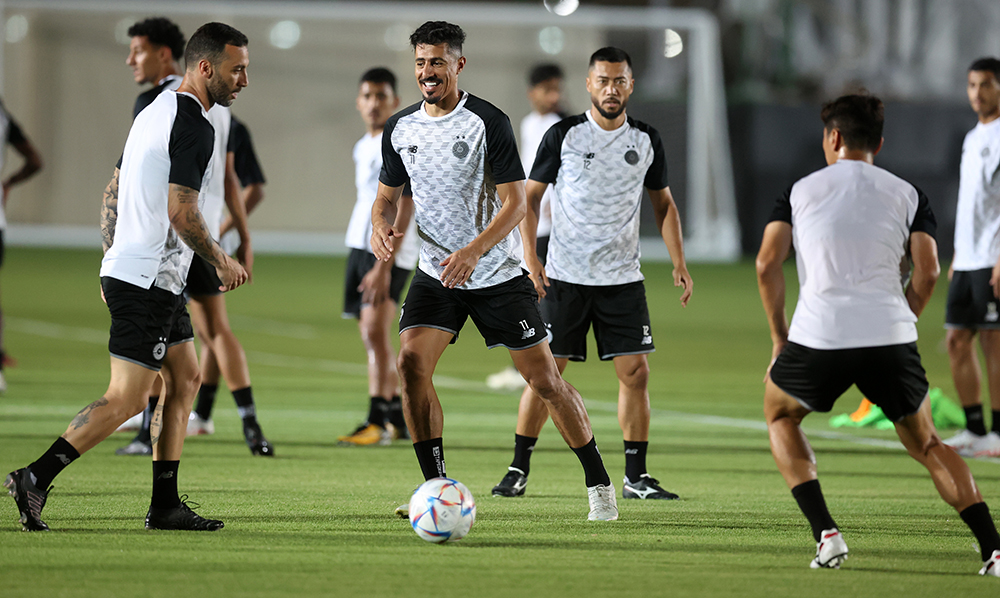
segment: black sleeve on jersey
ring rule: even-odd
[[[17,122],[10,118],[8,113],[9,122],[8,127],[7,142],[15,146],[21,144],[26,143],[27,139]]]
[[[232,116],[230,134],[227,151],[234,152],[234,168],[242,186],[245,187],[252,184],[264,184],[266,180],[255,152],[249,130],[243,123]]]
[[[133,111],[133,120],[137,117],[139,113],[155,100],[158,95],[162,92],[165,86],[165,83],[155,86],[139,95],[136,100]]]
[[[918,194],[918,204],[916,213],[913,221],[910,226],[910,233],[919,232],[924,232],[936,238],[936,231],[937,225],[935,216],[930,206],[929,200],[922,190],[914,186]]]
[[[638,121],[634,121],[634,126],[641,131],[645,132],[649,137],[651,142],[653,153],[653,160],[648,169],[644,181],[644,187],[651,190],[658,191],[668,187],[667,164],[661,137],[656,129],[644,123]]]
[[[581,118],[575,116],[563,120],[551,126],[543,136],[534,159],[529,178],[540,183],[551,184],[555,183],[561,163],[562,144],[569,129],[578,124]]]
[[[477,97],[470,95],[466,101],[465,107],[483,120],[485,127],[487,158],[496,184],[502,184],[517,181],[523,181],[525,177],[512,127],[508,116],[490,103]]]
[[[790,202],[790,198],[792,190],[792,186],[790,186],[778,199],[769,219],[768,223],[776,221],[783,221],[792,224],[792,210]]]
[[[197,190],[201,189],[203,178],[213,154],[214,146],[214,128],[201,114],[201,108],[194,99],[180,94],[177,98],[178,106],[169,141],[169,153],[171,162],[168,182]]]
[[[411,185],[409,180],[408,179],[403,188],[401,195],[408,196],[412,196],[412,192]]]
[[[382,166],[379,177],[380,182],[390,187],[401,187],[410,180],[401,157],[395,150],[392,143],[392,135],[396,124],[401,117],[411,113],[418,107],[419,103],[413,105],[394,115],[387,121],[383,130],[382,141]]]

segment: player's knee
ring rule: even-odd
[[[432,369],[427,362],[426,358],[417,351],[405,347],[400,349],[397,359],[397,370],[403,383],[411,383],[427,377]]]
[[[967,331],[962,330],[960,331],[950,331],[946,338],[946,344],[949,355],[964,355],[969,353],[973,346],[973,336]]]
[[[643,360],[638,362],[624,372],[620,378],[622,384],[631,389],[646,389],[648,384],[650,369],[647,361]]]
[[[564,383],[563,379],[559,376],[547,372],[533,375],[528,378],[527,382],[534,392],[544,400],[549,401],[557,399],[561,396]]]

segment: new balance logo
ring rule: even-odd
[[[523,330],[521,339],[524,340],[533,337],[535,334],[535,328],[529,326],[526,320],[521,320],[519,323]]]
[[[69,465],[72,461],[64,454],[56,454],[55,456],[58,458],[63,465]]]
[[[650,326],[643,325],[643,334],[641,342],[642,345],[651,345],[653,341],[651,335]]]
[[[168,471],[160,474],[157,479],[160,480],[166,479],[170,479],[174,477],[174,472],[172,471]]]
[[[626,449],[625,452],[626,455],[637,455],[638,453],[638,449],[633,448],[631,449]]]

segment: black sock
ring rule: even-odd
[[[218,388],[218,385],[206,384],[203,383],[199,389],[197,403],[195,410],[196,414],[203,420],[210,420]]]
[[[398,395],[394,395],[388,403],[388,421],[395,427],[400,430],[406,430],[406,424],[404,415],[402,410],[401,397]]]
[[[64,469],[81,455],[65,438],[59,437],[43,455],[28,467],[34,484],[41,490],[47,491],[53,480]]]
[[[141,427],[137,435],[133,440],[133,442],[138,441],[147,444],[151,444],[151,437],[150,430],[151,420],[159,400],[159,395],[148,397],[148,404],[142,415],[142,422]]]
[[[992,410],[992,419],[991,428],[993,432],[1000,434],[1000,410]]]
[[[536,438],[515,434],[515,447],[514,458],[509,467],[519,469],[526,477],[530,472],[530,461],[537,439]]]
[[[177,477],[179,461],[152,461],[153,478],[151,506],[160,509],[176,508],[180,503],[178,492]]]
[[[971,506],[960,512],[960,516],[974,534],[979,544],[983,561],[989,560],[995,550],[1000,550],[1000,536],[985,502],[981,502]]]
[[[585,445],[581,447],[572,449],[579,459],[585,471],[586,487],[592,487],[598,485],[611,486],[610,478],[604,466],[602,458],[593,436],[590,441]]]
[[[974,405],[976,406],[966,407],[963,408],[966,416],[966,428],[971,432],[977,435],[982,436],[986,435],[986,431],[985,426],[983,412],[981,405]]]
[[[413,445],[419,463],[423,474],[426,480],[438,477],[446,477],[445,461],[443,455],[443,447],[442,440],[440,437],[424,441],[416,442]]]
[[[638,482],[641,476],[647,473],[646,464],[646,458],[648,446],[648,441],[624,441],[625,459],[626,464],[625,471],[626,478],[631,482]]]
[[[819,542],[822,531],[837,527],[828,510],[818,480],[812,480],[794,487],[791,491],[801,510],[810,523],[815,541]]]
[[[256,424],[256,414],[254,401],[253,397],[252,388],[249,386],[242,389],[232,390],[232,395],[237,406],[239,414],[243,421],[244,426],[252,424]]]
[[[367,419],[367,423],[376,425],[385,428],[388,417],[389,404],[385,398],[378,396],[371,396],[369,412]]]

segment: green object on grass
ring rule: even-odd
[[[937,429],[960,428],[965,426],[965,418],[964,411],[943,393],[942,389],[934,387],[928,392],[931,402],[932,416]],[[893,424],[884,414],[879,406],[872,404],[870,410],[866,416],[858,421],[852,420],[850,414],[841,414],[830,419],[830,427],[841,427],[873,428],[881,430],[893,429]]]

